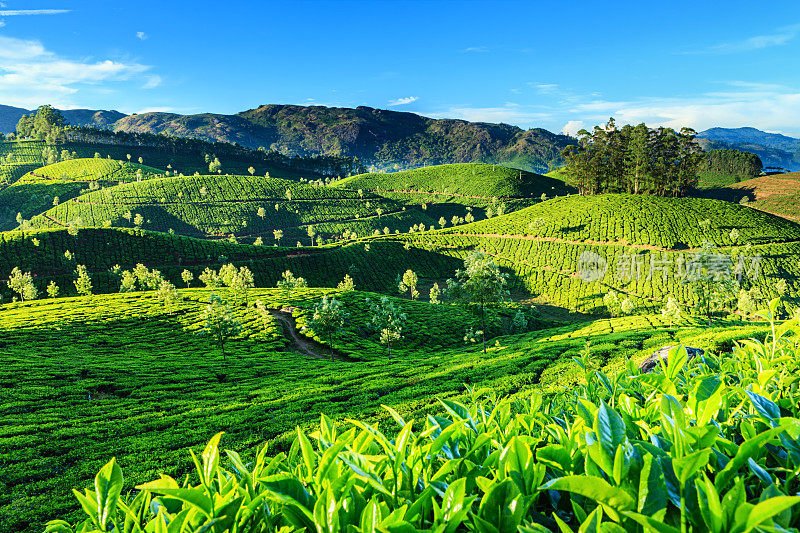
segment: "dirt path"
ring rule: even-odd
[[[298,332],[295,319],[292,315],[292,308],[286,307],[280,309],[269,309],[270,315],[279,322],[286,338],[290,340],[293,349],[307,356],[320,359],[330,359],[329,348],[302,335]],[[350,358],[333,350],[333,358],[339,360],[353,360]]]

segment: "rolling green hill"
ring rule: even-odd
[[[7,231],[19,225],[16,218],[18,212],[26,220],[47,210],[56,203],[68,200],[87,192],[93,187],[105,187],[127,182],[148,179],[165,175],[164,171],[151,167],[138,164],[107,159],[91,158],[83,158],[61,162],[32,170],[19,178],[12,185],[0,190],[0,231]]]
[[[429,195],[432,202],[438,198],[451,196],[456,200],[488,200],[494,197],[504,199],[537,198],[544,194],[548,196],[564,195],[574,191],[562,182],[545,176],[503,166],[478,163],[464,163],[433,166],[412,170],[389,173],[373,173],[353,176],[334,183],[336,187],[424,196]]]
[[[384,229],[406,231],[412,226],[421,223],[430,225],[435,222],[421,210],[408,210],[400,203],[372,194],[359,195],[357,191],[336,189],[274,178],[223,175],[174,177],[130,183],[86,194],[52,208],[31,220],[33,227],[65,226],[79,220],[84,227],[133,227],[137,214],[143,217],[143,228],[199,237],[225,237],[233,234],[251,243],[259,236],[268,243],[273,243],[273,231],[280,228],[286,241],[293,244],[298,240],[309,245],[308,228],[312,224],[319,237],[329,239],[339,236],[346,230],[365,236]]]
[[[574,241],[640,245],[678,250],[699,247],[705,240],[720,246],[755,244],[800,240],[800,225],[766,213],[758,212],[737,204],[711,199],[689,198],[667,198],[641,195],[606,194],[591,196],[572,196],[556,198],[507,215],[445,230],[449,233],[519,235]],[[735,227],[738,233],[736,240],[731,239],[731,231]]]
[[[29,171],[42,166],[42,150],[44,146],[44,142],[34,141],[0,141],[0,189],[13,183],[23,175]]]
[[[160,270],[164,276],[178,286],[184,285],[179,274],[186,268],[196,277],[207,267],[217,269],[224,263],[231,262],[238,266],[247,266],[253,271],[256,285],[262,287],[274,286],[286,269],[306,278],[312,286],[335,287],[348,273],[361,289],[394,294],[396,290],[396,276],[412,267],[423,280],[436,280],[442,283],[463,263],[456,257],[433,253],[421,248],[404,249],[402,242],[370,242],[368,248],[363,242],[299,248],[279,248],[271,246],[252,246],[134,229],[100,228],[81,229],[76,236],[62,228],[43,229],[0,233],[0,279],[6,279],[14,266],[31,273],[42,296],[49,281],[55,281],[66,295],[76,294],[73,284],[76,265],[84,264],[91,273],[95,293],[119,292],[120,278],[109,271],[114,265],[130,270],[138,263]],[[6,302],[12,298],[12,292],[2,282],[0,292]]]
[[[670,295],[691,308],[698,299],[692,286],[684,281],[697,247],[706,240],[720,246],[715,253],[724,269],[740,269],[744,286],[758,285],[765,299],[778,296],[777,281],[786,279],[789,295],[797,295],[800,288],[800,225],[781,218],[734,204],[715,200],[644,197],[628,195],[585,196],[572,196],[553,199],[507,215],[443,230],[380,238],[405,243],[430,253],[463,258],[467,251],[478,248],[492,255],[511,275],[512,286],[518,291],[529,292],[541,300],[562,307],[593,313],[607,312],[603,299],[605,293],[616,292],[621,298],[630,297],[638,308],[659,310]],[[581,265],[587,253],[590,258],[602,258],[598,267]],[[581,276],[587,268],[598,275],[586,282]],[[734,242],[731,233],[734,227],[739,234]],[[800,306],[800,300],[793,296],[793,306]]]

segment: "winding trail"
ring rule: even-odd
[[[291,307],[286,307],[279,309],[275,308],[269,309],[271,316],[280,323],[286,338],[290,340],[293,349],[309,357],[320,359],[330,359],[330,349],[327,347],[300,334],[297,329],[296,322],[293,316]],[[350,357],[333,350],[333,359],[349,361],[354,361]]]

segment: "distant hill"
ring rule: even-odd
[[[252,148],[263,147],[291,154],[308,156],[321,154],[357,157],[366,164],[393,170],[437,164],[481,161],[493,163],[507,163],[533,170],[545,170],[549,163],[558,160],[561,149],[569,143],[570,138],[541,129],[524,130],[516,126],[447,119],[433,119],[411,113],[382,110],[362,106],[354,109],[317,106],[266,105],[234,115],[205,114],[193,115],[179,115],[167,113],[147,113],[125,117],[114,124],[115,131],[158,133],[192,137],[213,141],[235,142]]]
[[[74,126],[87,127],[94,127],[106,129],[111,127],[117,121],[126,116],[125,114],[118,111],[79,109],[73,109],[71,110],[60,110],[68,123]],[[35,110],[31,110],[9,106],[0,105],[0,133],[10,133],[15,131],[17,123],[23,115],[28,114],[35,113]]]
[[[765,167],[778,167],[790,170],[800,170],[800,139],[773,133],[769,133],[750,127],[741,128],[712,128],[699,133],[698,138],[703,149],[724,148],[733,148],[754,153],[760,157]]]
[[[287,155],[308,156],[328,155],[356,157],[367,165],[374,165],[376,170],[398,170],[438,164],[476,162],[504,164],[539,172],[549,170],[552,165],[560,160],[560,151],[570,143],[570,137],[553,133],[540,128],[524,130],[517,126],[450,119],[434,119],[411,113],[382,110],[362,106],[354,109],[318,106],[264,105],[232,115],[206,113],[191,115],[157,112],[128,115],[115,111],[63,110],[62,114],[71,125],[113,130],[117,132],[163,134],[215,142],[235,143],[253,149],[262,147],[279,151]],[[13,132],[21,116],[32,111],[0,105],[0,132]]]

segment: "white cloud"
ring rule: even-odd
[[[136,112],[136,114],[154,113],[156,112],[167,113],[176,111],[175,108],[167,106],[163,106],[161,107],[150,107],[142,109]]]
[[[397,106],[406,105],[414,102],[418,100],[418,97],[412,96],[404,97],[393,100],[388,103],[389,106]]]
[[[489,48],[485,46],[474,46],[472,47],[468,47],[462,51],[469,53],[470,52],[480,53],[484,53],[489,52]]]
[[[506,104],[505,106],[499,107],[452,107],[445,111],[431,115],[438,118],[453,118],[476,122],[504,123],[508,124],[529,125],[545,118],[549,118],[551,115],[547,113],[535,112],[525,107],[514,104]]]
[[[584,122],[580,120],[569,120],[562,128],[561,133],[568,135],[575,136],[581,129],[585,128]]]
[[[6,24],[4,20],[0,19],[0,28],[4,27]]]
[[[572,106],[568,114],[580,116],[584,121],[604,122],[611,115],[621,124],[644,122],[650,126],[665,126],[675,128],[687,126],[700,131],[716,126],[731,127],[750,126],[765,130],[800,133],[797,126],[800,122],[800,90],[762,84],[749,84],[745,82],[733,82],[728,84],[738,90],[710,92],[687,98],[653,97],[627,101],[612,101],[594,100]],[[752,90],[745,90],[750,85]]]
[[[0,10],[0,16],[25,16],[48,15],[52,15],[68,13],[70,12],[70,10],[60,9],[36,9],[32,10]]]
[[[76,60],[61,57],[45,49],[39,41],[0,36],[0,92],[3,96],[3,103],[23,107],[34,107],[46,103],[66,108],[76,106],[72,97],[82,88],[107,89],[106,83],[130,81],[151,68],[142,64],[107,60],[96,61],[88,59]]]
[[[146,32],[140,31],[136,33],[136,37],[141,40],[146,40],[148,37],[149,36],[145,33]]]
[[[541,94],[550,94],[555,93],[558,89],[558,84],[550,83],[530,82],[527,84],[537,90]]]
[[[707,49],[704,53],[711,53],[724,54],[744,52],[762,49],[777,46],[785,45],[800,34],[800,24],[793,24],[793,25],[782,27],[775,31],[768,34],[754,36],[741,41],[737,41],[718,44]]]
[[[157,75],[151,75],[147,77],[147,82],[141,87],[144,89],[151,89],[159,86],[162,82],[162,78]]]

